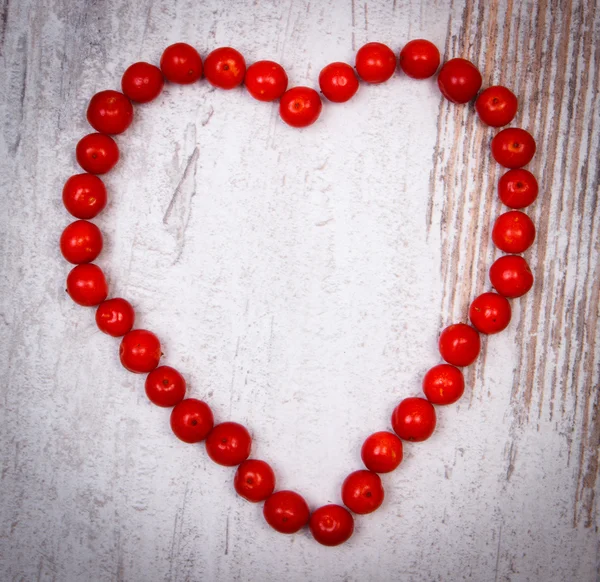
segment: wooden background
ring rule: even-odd
[[[124,0],[85,2],[62,0],[4,0],[0,1],[1,177],[0,382],[0,579],[5,580],[341,580],[599,580],[598,526],[600,217],[599,212],[600,10],[594,1],[263,1]],[[164,46],[183,39],[205,54],[216,46],[234,45],[251,61],[271,57],[286,66],[292,84],[315,84],[320,68],[334,60],[350,61],[362,43],[379,39],[396,49],[417,36],[434,40],[446,57],[465,56],[481,67],[485,85],[502,82],[515,90],[522,104],[516,122],[535,134],[539,153],[530,167],[540,178],[541,196],[530,212],[539,230],[536,244],[526,255],[536,275],[534,291],[514,304],[509,330],[485,341],[482,358],[466,373],[468,388],[461,403],[439,411],[438,430],[428,442],[407,446],[404,465],[383,480],[387,498],[378,513],[358,519],[355,536],[338,550],[319,547],[306,532],[288,537],[273,533],[262,520],[261,509],[234,496],[231,471],[208,462],[202,446],[186,446],[169,433],[168,413],[146,402],[142,378],[126,373],[118,364],[117,343],[96,330],[92,311],[75,306],[63,292],[67,270],[56,241],[69,219],[59,199],[63,182],[77,170],[73,154],[76,141],[86,132],[85,107],[94,91],[118,87],[122,71],[135,60],[158,61]],[[348,470],[360,467],[359,447],[367,433],[387,427],[392,407],[404,396],[418,394],[422,373],[438,361],[436,338],[441,326],[464,319],[470,298],[489,287],[486,272],[497,252],[490,243],[490,225],[501,209],[494,188],[501,171],[489,158],[490,130],[478,123],[471,106],[457,107],[442,100],[433,81],[415,82],[398,75],[381,87],[363,86],[350,104],[325,106],[321,120],[308,130],[292,130],[279,121],[276,106],[254,102],[242,89],[225,93],[198,82],[194,87],[168,86],[159,101],[136,109],[135,123],[119,141],[123,160],[107,180],[111,204],[98,220],[107,241],[101,259],[113,292],[134,302],[140,326],[156,330],[163,342],[166,361],[184,372],[192,395],[209,400],[217,418],[243,421],[254,435],[254,454],[273,463],[281,486],[303,492],[312,507],[339,500],[339,486]]]

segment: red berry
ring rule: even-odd
[[[355,66],[358,74],[365,82],[376,84],[385,82],[393,75],[396,69],[396,57],[393,51],[389,47],[384,44],[376,42],[372,42],[366,44],[359,49],[356,56]]]
[[[423,391],[426,397],[432,404],[441,405],[447,405],[458,401],[464,392],[464,378],[462,372],[457,368],[449,364],[440,364],[430,369],[424,376],[422,384]]]
[[[500,179],[498,185],[498,194],[502,202],[507,206],[514,209],[521,209],[527,207],[535,201],[538,195],[538,184],[534,175],[526,169],[512,169],[505,173]]]
[[[68,212],[77,218],[82,219],[90,219],[95,217],[106,207],[107,195],[105,186],[101,179],[92,174],[82,173],[70,177],[64,185],[62,195],[63,203]]]
[[[436,425],[436,416],[434,408],[429,401],[419,397],[411,397],[403,399],[394,410],[392,416],[391,421],[393,429],[401,439],[416,442],[424,441],[432,435]]]
[[[341,62],[334,62],[323,68],[319,76],[319,85],[322,92],[329,101],[339,103],[348,101],[357,91],[359,87],[359,82],[353,68],[348,64]]]
[[[167,47],[163,53],[160,62],[160,68],[164,76],[168,81],[179,84],[190,84],[196,82],[201,78],[203,69],[201,57],[195,48],[185,43],[177,43]]]
[[[482,78],[480,73],[473,63],[465,59],[459,58],[448,60],[442,67],[438,76],[438,85],[444,97],[452,102],[460,104],[466,103],[472,100],[476,95],[482,84]]]
[[[442,332],[439,339],[439,350],[442,357],[445,361],[455,366],[462,367],[472,364],[478,356],[480,349],[480,340],[478,332],[472,327],[466,324],[458,323],[446,327]]]
[[[234,486],[237,493],[242,497],[251,502],[258,502],[263,501],[269,497],[273,492],[275,487],[275,475],[270,465],[261,460],[249,459],[242,462],[237,469],[234,479]]]
[[[153,404],[162,407],[172,407],[178,404],[184,399],[186,391],[186,382],[183,376],[175,369],[169,366],[159,366],[149,373],[145,381],[145,391],[148,398]]]
[[[103,174],[108,172],[115,166],[119,159],[119,151],[116,143],[110,136],[99,133],[93,133],[85,136],[79,141],[76,147],[76,157],[79,164],[85,171],[94,174]]]
[[[68,225],[64,230],[60,238],[60,249],[63,256],[66,260],[74,264],[90,263],[95,260],[100,253],[103,247],[103,239],[100,229],[94,224],[85,220],[78,220]]]
[[[114,337],[119,337],[124,335],[132,329],[134,323],[135,315],[134,309],[129,302],[121,298],[112,298],[101,303],[96,310],[95,318],[98,328],[103,332]]]
[[[213,427],[214,422],[212,412],[210,408],[205,402],[192,398],[188,398],[178,403],[171,412],[170,421],[171,428],[174,434],[182,441],[191,444],[200,442],[205,439]]]
[[[535,141],[529,132],[520,128],[508,128],[501,131],[492,139],[491,146],[492,155],[496,161],[503,166],[512,169],[519,168],[528,164],[532,159],[536,150],[536,145]]]
[[[478,97],[475,103],[476,110],[482,122],[493,127],[500,127],[506,125],[512,121],[516,114],[518,106],[518,100],[514,93],[504,86],[493,86],[484,90]]]
[[[320,115],[322,107],[322,103],[318,93],[313,89],[306,87],[298,86],[286,91],[281,98],[280,105],[280,115],[284,122],[291,126],[300,128],[308,126],[314,123]]]
[[[206,56],[204,63],[204,74],[209,83],[214,86],[223,89],[229,90],[239,86],[243,82],[246,71],[246,66],[244,58],[238,51],[230,47],[222,47],[214,50]]]
[[[523,257],[515,255],[507,255],[501,257],[494,262],[490,268],[489,275],[492,286],[502,295],[509,298],[517,298],[527,293],[533,285],[534,279],[533,275],[526,261]]]
[[[517,254],[526,251],[533,243],[535,239],[535,227],[529,216],[520,211],[514,210],[500,215],[495,222],[492,231],[492,240],[497,247],[504,252]]]
[[[359,514],[367,514],[372,512],[379,508],[383,502],[384,498],[384,491],[380,477],[374,472],[366,470],[358,470],[347,476],[342,485],[342,499],[344,504],[353,512]]]
[[[365,441],[361,450],[361,457],[366,467],[371,471],[378,473],[387,473],[392,471],[398,467],[402,460],[403,456],[402,442],[395,434],[385,431],[381,431],[371,434]]]
[[[288,77],[282,66],[277,63],[272,61],[265,60],[256,62],[247,69],[244,82],[247,89],[251,96],[260,101],[269,102],[280,98],[286,90],[288,85]]]
[[[344,507],[333,504],[320,507],[311,514],[309,527],[314,538],[318,543],[327,546],[336,546],[345,542],[352,536],[354,529],[354,521],[352,516]]]
[[[435,45],[429,41],[422,39],[416,39],[407,43],[400,52],[399,59],[399,63],[401,68],[406,75],[415,79],[423,79],[428,78],[434,75],[438,68],[440,63],[440,55],[439,51]]]
[[[123,366],[132,373],[147,373],[156,368],[162,355],[160,342],[156,335],[149,331],[141,329],[135,329],[127,333],[122,339],[120,346],[120,360]]]
[[[123,93],[132,101],[140,103],[144,103],[154,100],[161,92],[164,85],[164,78],[160,69],[154,65],[144,62],[137,62],[128,67],[124,73],[122,78],[121,85]]]
[[[82,264],[74,267],[70,272],[67,278],[67,292],[75,303],[84,306],[94,306],[99,304],[106,299],[108,292],[108,288],[106,280],[102,271],[99,267],[93,264]]]
[[[274,493],[266,499],[263,508],[263,514],[266,521],[272,528],[281,533],[288,534],[295,533],[307,524],[310,516],[310,512],[307,504],[303,497],[293,491],[283,490]]]
[[[117,91],[109,90],[105,90],[94,95],[90,101],[87,111],[87,119],[90,124],[96,131],[106,134],[121,134],[129,127],[133,119],[133,108],[131,102],[124,94]]]
[[[215,463],[226,466],[235,466],[247,459],[250,454],[252,439],[247,429],[240,424],[233,422],[224,422],[215,426],[206,440],[206,449],[209,456]]]
[[[510,304],[505,297],[496,293],[489,292],[482,294],[475,298],[471,304],[469,312],[469,317],[472,324],[480,333],[489,334],[497,333],[505,329],[509,324],[511,317],[511,309]]]

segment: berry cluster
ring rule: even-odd
[[[108,287],[102,270],[92,263],[102,251],[103,241],[99,228],[90,222],[106,205],[107,191],[99,175],[110,171],[119,160],[119,150],[112,136],[126,131],[134,117],[133,102],[142,104],[154,100],[162,91],[165,81],[190,85],[205,76],[210,85],[229,91],[243,84],[252,97],[265,102],[278,100],[281,119],[292,127],[307,127],[316,121],[322,111],[322,98],[314,88],[298,86],[288,89],[288,77],[282,66],[272,61],[259,61],[247,67],[244,57],[232,47],[217,48],[202,61],[198,52],[189,44],[177,43],[164,50],[159,67],[143,62],[134,63],[122,74],[121,91],[105,90],[91,97],[86,117],[96,132],[83,137],[76,146],[76,159],[85,172],[68,178],[63,190],[63,203],[77,220],[66,227],[59,242],[64,259],[76,265],[67,276],[67,292],[78,305],[95,306],[98,329],[114,337],[121,337],[120,359],[127,371],[146,375],[145,390],[150,402],[162,407],[172,407],[170,422],[173,433],[186,444],[204,441],[208,455],[216,463],[237,468],[233,484],[238,494],[251,502],[264,502],[264,518],[277,532],[295,533],[308,523],[315,539],[323,545],[338,545],[349,539],[355,529],[352,514],[367,514],[379,508],[385,495],[379,474],[394,471],[402,461],[404,441],[422,441],[430,437],[436,426],[435,406],[452,404],[462,396],[465,385],[461,368],[473,364],[480,351],[480,334],[493,334],[507,328],[512,314],[508,298],[520,297],[532,287],[533,277],[525,259],[520,256],[535,240],[535,228],[529,216],[519,211],[535,201],[539,189],[534,175],[522,168],[532,160],[536,146],[531,134],[520,128],[502,129],[491,141],[492,157],[509,171],[500,178],[497,191],[502,202],[511,210],[500,215],[493,225],[492,238],[495,245],[506,254],[494,262],[488,275],[495,292],[486,292],[473,299],[469,311],[470,325],[461,322],[444,328],[439,338],[439,351],[444,362],[433,367],[423,376],[423,397],[405,397],[390,416],[393,430],[374,433],[365,440],[360,454],[366,469],[354,471],[344,481],[340,492],[343,505],[327,504],[311,512],[304,498],[292,490],[275,490],[275,473],[265,461],[250,458],[252,438],[245,427],[232,421],[215,424],[212,411],[204,401],[186,397],[186,381],[175,368],[158,364],[162,355],[159,339],[150,331],[134,328],[135,312],[130,303],[122,298],[107,299]],[[396,55],[388,46],[372,41],[358,50],[354,67],[339,61],[326,66],[318,76],[321,93],[330,102],[347,102],[359,90],[360,82],[383,83],[396,73],[398,63],[404,74],[417,80],[433,77],[441,63],[438,49],[427,40],[412,40]],[[513,121],[518,105],[516,96],[504,86],[491,86],[480,93],[482,75],[472,63],[459,57],[444,62],[436,79],[443,97],[459,105],[477,98],[474,106],[482,122],[493,127],[503,127]]]

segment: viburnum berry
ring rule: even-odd
[[[87,111],[87,119],[91,126],[98,132],[106,134],[121,134],[129,127],[133,119],[133,107],[130,101],[123,93],[112,90],[105,90],[94,95],[90,101]]]
[[[517,255],[506,255],[497,259],[492,265],[489,271],[490,282],[499,294],[509,298],[517,298],[527,293],[533,285],[534,279],[533,275],[526,260],[522,257]]]
[[[204,64],[204,74],[208,82],[215,87],[227,90],[232,89],[242,84],[246,71],[246,66],[244,58],[237,50],[230,47],[222,47],[214,50],[205,57]]]
[[[361,457],[367,469],[377,473],[386,473],[395,470],[401,462],[403,457],[403,452],[402,441],[393,433],[386,431],[382,431],[371,434],[365,441],[361,449]]]
[[[298,531],[308,523],[310,515],[309,507],[303,497],[294,491],[282,490],[274,493],[266,499],[263,508],[263,514],[266,521],[272,528],[281,533],[288,534],[296,533]]]
[[[280,103],[280,115],[284,122],[291,126],[299,128],[308,126],[314,123],[320,115],[322,108],[322,103],[319,94],[313,89],[307,87],[300,86],[289,89],[285,92],[281,98]]]
[[[288,77],[283,67],[274,61],[262,60],[254,63],[248,67],[245,77],[244,84],[251,96],[260,101],[269,102],[280,98],[287,89],[288,83]]]
[[[518,106],[518,100],[514,93],[504,86],[492,86],[480,93],[475,103],[476,110],[482,122],[493,127],[500,127],[509,124],[514,118],[516,114]]]
[[[511,316],[511,309],[510,304],[505,297],[496,293],[489,292],[482,294],[475,298],[471,304],[469,311],[469,317],[472,324],[480,333],[491,334],[497,333],[505,329],[510,322]]]
[[[359,86],[359,81],[353,68],[348,64],[341,62],[334,62],[323,68],[319,76],[319,84],[321,91],[329,101],[340,103],[345,102],[352,98],[358,90]]]
[[[367,514],[372,512],[379,508],[383,502],[384,498],[384,491],[380,477],[374,472],[366,470],[358,470],[347,476],[342,485],[342,502],[353,512],[359,514]]]
[[[215,426],[206,440],[206,449],[209,456],[215,463],[226,466],[234,466],[238,465],[249,457],[251,448],[252,439],[247,429],[239,423],[233,422],[224,422]]]
[[[242,462],[237,469],[234,479],[234,488],[239,495],[249,501],[254,502],[260,502],[265,500],[273,493],[276,481],[274,472],[268,463],[264,461],[255,459],[249,459]]]
[[[326,546],[336,546],[345,542],[352,536],[354,529],[354,520],[351,514],[344,507],[335,504],[331,504],[320,507],[314,511],[310,518],[309,526],[314,539],[319,543]]]
[[[504,252],[516,254],[526,251],[534,242],[536,233],[534,224],[528,215],[520,211],[513,210],[500,215],[495,222],[492,231],[492,240],[497,247]]]
[[[91,219],[98,215],[106,206],[107,196],[105,185],[99,177],[95,175],[87,173],[81,173],[70,177],[64,185],[62,195],[63,203],[68,212],[77,218],[82,219]]]
[[[525,169],[511,169],[501,177],[498,183],[498,193],[499,197],[504,204],[510,208],[515,209],[521,209],[526,207],[533,203],[537,198],[539,189],[537,180],[532,173]]]
[[[491,146],[492,155],[496,161],[504,167],[514,169],[527,165],[532,159],[536,151],[536,144],[534,139],[529,132],[520,128],[508,128],[501,131],[492,139]]]
[[[440,64],[440,55],[439,51],[435,45],[429,41],[422,39],[416,39],[408,42],[402,49],[399,56],[399,65],[403,72],[408,76],[415,79],[424,79],[433,76],[436,72]]]
[[[93,133],[85,136],[79,141],[76,147],[76,159],[80,166],[87,172],[91,174],[105,174],[115,166],[119,159],[119,151],[116,143],[110,136],[100,133]]]
[[[442,357],[446,362],[455,366],[462,367],[472,364],[476,359],[480,351],[480,338],[478,332],[472,327],[466,324],[460,323],[447,326],[440,335],[439,342],[439,350]]]
[[[458,401],[463,394],[465,385],[462,372],[454,366],[449,364],[440,364],[433,367],[425,374],[422,384],[423,391],[426,397],[432,404],[439,405],[447,405]]]
[[[121,337],[130,331],[133,327],[135,316],[134,310],[130,303],[124,299],[120,298],[114,298],[103,301],[98,307],[95,316],[96,324],[101,331],[113,337]]]
[[[162,407],[171,407],[177,405],[184,399],[186,391],[186,381],[179,371],[169,366],[164,365],[156,368],[149,373],[145,381],[145,391],[148,398],[153,404]]]
[[[173,432],[178,438],[184,442],[191,444],[201,442],[208,436],[212,429],[214,423],[212,411],[206,403],[197,399],[189,398],[179,402],[172,410],[170,418],[170,425]]]
[[[67,280],[67,292],[75,303],[84,306],[94,306],[103,302],[106,298],[108,294],[108,286],[103,272],[97,265],[88,263],[75,266],[68,275]]]
[[[429,401],[419,397],[410,397],[402,400],[394,410],[392,416],[391,421],[393,430],[401,439],[416,442],[420,442],[425,440],[433,434],[436,424],[436,416],[434,408]]]
[[[148,330],[140,329],[134,329],[125,334],[121,341],[119,354],[122,365],[129,371],[135,373],[147,373],[156,368],[162,355],[160,342],[156,335]]]
[[[450,101],[459,104],[463,104],[472,100],[477,94],[482,84],[482,78],[480,73],[473,63],[465,59],[459,58],[454,58],[443,64],[438,76],[438,85],[443,96]]]
[[[164,76],[168,81],[179,84],[190,84],[199,80],[202,76],[203,67],[201,57],[195,48],[188,44],[184,43],[176,43],[167,47],[163,53],[160,62],[160,68]]]
[[[361,47],[356,54],[355,66],[358,74],[364,81],[373,84],[383,83],[392,77],[396,69],[397,64],[395,54],[387,45],[377,42],[370,42]]]
[[[89,263],[95,260],[100,253],[103,247],[103,238],[100,229],[94,224],[85,220],[78,220],[68,225],[64,230],[60,238],[60,249],[64,258],[71,263],[76,264]]]
[[[146,103],[151,101],[157,97],[162,91],[164,84],[164,78],[160,69],[154,65],[146,62],[136,62],[128,67],[124,73],[122,78],[121,85],[123,93],[132,101],[140,103]]]

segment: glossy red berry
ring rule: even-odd
[[[500,179],[498,185],[498,194],[502,202],[511,209],[521,209],[527,207],[535,201],[538,195],[538,183],[534,175],[526,169],[512,169],[505,173]]]
[[[134,310],[130,303],[124,299],[120,298],[114,298],[103,301],[98,307],[95,316],[96,324],[101,331],[113,337],[121,337],[130,331],[133,327],[135,316]]]
[[[124,73],[121,82],[122,91],[130,100],[139,103],[146,103],[155,99],[162,91],[164,84],[164,78],[160,69],[154,65],[146,62],[137,62],[128,67]]]
[[[95,260],[100,253],[103,247],[103,239],[100,229],[94,224],[85,220],[78,220],[68,225],[64,230],[60,238],[60,249],[64,258],[71,263],[76,264],[89,263]]]
[[[147,373],[156,368],[162,355],[160,342],[156,335],[148,330],[138,329],[131,330],[122,338],[120,346],[120,360],[123,366],[129,371],[135,373]]]
[[[66,182],[63,188],[62,197],[64,206],[70,214],[80,219],[90,219],[95,217],[106,207],[107,195],[105,186],[101,179],[93,174],[81,173],[70,177]]]
[[[295,492],[287,490],[283,490],[274,493],[266,499],[263,508],[263,514],[266,521],[272,528],[281,533],[288,534],[296,533],[298,531],[308,523],[310,515],[309,507],[303,497]]]
[[[496,220],[492,230],[492,240],[497,247],[504,252],[516,254],[526,251],[534,242],[536,233],[534,224],[530,218],[524,212],[513,210],[500,215]]]
[[[403,455],[402,441],[393,433],[386,431],[381,431],[371,434],[365,441],[361,450],[361,457],[367,469],[377,473],[387,473],[396,469],[402,461]]]
[[[309,528],[314,538],[318,543],[327,546],[337,546],[345,542],[352,536],[354,529],[354,521],[352,515],[343,507],[339,505],[331,504],[320,507],[314,511],[310,518]]]
[[[133,119],[133,108],[131,102],[124,94],[117,91],[109,90],[105,90],[94,95],[90,101],[87,111],[87,119],[91,126],[98,132],[106,134],[121,134],[129,127]]]
[[[473,363],[479,354],[480,350],[480,338],[478,332],[472,327],[466,324],[459,323],[448,326],[444,329],[440,335],[439,342],[439,350],[442,357],[445,361],[455,366],[462,367],[467,366]]]
[[[108,288],[106,280],[102,271],[99,267],[93,264],[81,264],[74,267],[70,272],[67,278],[67,292],[75,303],[84,306],[94,306],[99,304],[106,299],[108,292]]]
[[[393,412],[391,421],[393,430],[401,439],[416,442],[420,442],[425,440],[433,434],[436,424],[436,416],[434,408],[429,401],[419,397],[409,397],[400,402]]]
[[[195,48],[185,43],[176,43],[167,47],[163,53],[160,62],[160,68],[164,76],[168,81],[179,84],[190,84],[199,80],[202,76],[202,60]]]
[[[536,143],[530,133],[523,129],[519,128],[508,128],[501,131],[492,139],[491,146],[492,154],[496,162],[507,168],[519,168],[528,164],[532,159],[536,150]]]
[[[168,408],[176,405],[183,401],[186,391],[186,382],[183,376],[175,369],[169,366],[159,366],[150,372],[146,378],[145,383],[145,391],[148,398],[155,405]],[[188,406],[198,406],[194,404]]]
[[[364,81],[373,84],[383,83],[392,77],[396,69],[397,64],[395,54],[387,45],[376,42],[372,42],[366,44],[359,49],[356,56],[355,66],[358,74]]]
[[[105,174],[115,166],[119,159],[119,151],[116,143],[110,136],[99,133],[93,133],[85,136],[79,141],[76,147],[76,159],[80,166],[87,172],[94,174]]]
[[[269,102],[280,98],[287,89],[288,83],[288,77],[282,66],[277,63],[272,61],[265,60],[256,62],[249,66],[246,72],[244,83],[246,88],[252,97],[260,101]]]
[[[206,56],[204,63],[204,73],[207,80],[210,84],[218,88],[229,90],[239,86],[243,83],[246,70],[246,65],[243,55],[236,50],[230,47],[222,47],[214,50]]]
[[[211,409],[205,402],[193,398],[189,398],[179,402],[173,409],[170,416],[170,425],[173,432],[178,438],[184,442],[192,444],[203,441],[210,433],[214,423],[213,415]]]
[[[443,96],[450,101],[455,103],[462,104],[471,101],[476,95],[482,84],[482,78],[480,73],[473,63],[465,59],[459,58],[455,58],[450,60],[443,64],[438,76],[438,85]]]
[[[458,401],[463,394],[465,385],[462,372],[457,368],[449,364],[440,364],[433,367],[425,374],[422,384],[423,391],[426,397],[432,404],[441,405],[447,405]]]
[[[440,63],[440,55],[439,51],[435,45],[429,41],[422,39],[416,39],[407,43],[400,52],[399,59],[400,68],[408,76],[415,79],[424,79],[433,76],[436,72]]]
[[[276,481],[274,472],[270,466],[265,461],[253,459],[249,459],[242,462],[237,469],[234,479],[234,488],[239,495],[249,501],[254,502],[260,502],[265,500],[273,493]]]
[[[357,514],[367,514],[372,512],[379,508],[383,502],[384,498],[384,491],[380,477],[374,472],[366,470],[358,470],[347,476],[342,485],[342,501],[351,511]]]
[[[322,108],[322,103],[318,93],[314,89],[300,86],[287,90],[280,99],[280,115],[284,122],[293,127],[299,128],[308,126],[314,123],[320,115]]]
[[[209,456],[215,463],[226,466],[234,466],[238,465],[249,457],[251,448],[252,439],[247,429],[240,424],[233,422],[224,422],[215,426],[206,440],[206,449]]]
[[[476,110],[482,122],[493,127],[500,127],[509,124],[515,117],[518,107],[518,100],[514,93],[504,86],[493,86],[484,90],[478,97],[475,103]]]
[[[341,62],[334,62],[323,68],[319,76],[319,84],[322,94],[330,101],[340,103],[345,102],[355,95],[359,87],[359,81],[353,68],[348,64]]]
[[[495,334],[507,328],[511,318],[511,309],[510,304],[505,297],[496,293],[489,292],[482,294],[475,298],[471,304],[469,312],[469,317],[472,324],[480,333],[489,334]]]
[[[534,279],[533,275],[526,260],[522,257],[517,255],[508,255],[498,258],[492,265],[489,272],[490,282],[499,294],[509,298],[517,298],[527,293],[533,285]]]

